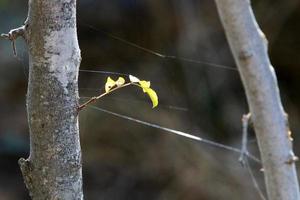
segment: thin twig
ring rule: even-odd
[[[189,110],[189,108],[187,107],[180,106],[169,104],[163,104],[161,102],[159,107],[162,108],[178,111],[184,112],[188,112]],[[132,103],[130,102],[142,103],[146,103],[146,101],[142,100],[131,99],[125,98],[108,97],[105,98],[109,100],[114,100],[118,101],[127,102]],[[95,88],[79,88],[85,90],[100,91]],[[93,97],[89,96],[80,96],[80,99],[90,99]]]
[[[87,101],[78,107],[78,111],[80,111],[86,107],[88,105],[95,102],[97,100],[109,94],[114,91],[119,89],[122,88],[126,87],[130,85],[135,85],[134,83],[130,82],[128,83],[127,83],[123,85],[118,86],[111,89],[107,92],[103,93],[98,96],[92,97]]]
[[[250,113],[243,115],[242,120],[242,140],[241,153],[239,159],[239,161],[244,167],[246,163],[245,155],[248,153],[247,142],[248,144],[248,129],[249,121],[251,117],[251,113]]]
[[[244,165],[246,168],[249,174],[255,188],[257,192],[262,200],[266,200],[266,198],[261,189],[254,175],[249,163],[248,158],[244,158]]]
[[[1,36],[2,38],[10,40],[12,44],[13,53],[16,58],[17,54],[15,42],[16,39],[21,36],[22,37],[24,37],[25,29],[25,25],[22,26],[15,29],[10,30],[9,33],[5,34],[1,34]]]

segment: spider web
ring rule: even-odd
[[[101,112],[123,119],[162,131],[167,132],[196,141],[221,150],[226,150],[234,154],[241,153],[241,150],[237,147],[227,145],[199,136],[199,134],[195,133],[180,131],[176,129],[167,127],[154,123],[142,120],[143,114],[136,118],[118,112],[113,110],[123,110],[119,107],[130,107],[129,110],[133,108],[133,110],[137,104],[138,109],[149,106],[149,102],[142,97],[136,97],[135,92],[130,91],[129,95],[123,92],[119,95],[112,94],[111,96],[101,99],[104,103],[88,106],[95,112]],[[95,32],[102,37],[104,37],[108,40],[113,40],[118,43],[115,45],[124,45],[139,51],[141,53],[148,54],[154,58],[152,59],[159,58],[161,61],[155,63],[160,63],[158,68],[175,63],[178,67],[178,62],[183,68],[190,67],[195,68],[206,75],[210,74],[202,70],[209,70],[214,69],[214,73],[219,73],[215,70],[219,70],[235,74],[232,76],[237,76],[237,69],[234,67],[205,60],[201,60],[192,58],[161,53],[130,41],[114,34],[92,25],[83,20],[79,20],[79,25]],[[81,101],[82,101],[100,93],[103,89],[104,81],[107,76],[128,76],[131,70],[127,68],[124,70],[120,67],[114,64],[110,65],[102,65],[96,64],[93,66],[87,66],[83,64],[80,70],[80,76],[87,76],[87,78],[82,80],[80,85]],[[166,113],[173,115],[171,112],[176,112],[177,115],[188,115],[194,109],[188,105],[180,105],[180,101],[171,102],[167,98],[161,100],[159,109]],[[248,154],[248,156],[245,169],[249,174],[254,186],[258,192],[260,198],[265,199],[253,172],[248,160],[249,159],[255,163],[260,163],[259,159],[252,154]],[[151,81],[151,77],[155,77],[153,74],[147,75],[147,70],[141,70],[135,68],[133,71],[137,71],[137,75],[146,75]],[[22,62],[26,78],[28,73],[24,64],[24,54],[20,54],[17,59]],[[146,109],[142,112],[144,113],[151,112],[151,116],[155,116],[155,111],[150,111]],[[120,109],[110,109],[105,107],[112,107],[110,104],[119,108]],[[155,87],[160,87],[154,80],[152,83]],[[83,120],[83,123],[90,120],[90,118]],[[137,114],[135,110],[129,113]],[[164,77],[163,71],[159,76]],[[90,74],[93,76],[90,77],[84,74]],[[115,71],[109,71],[112,67]],[[168,67],[168,69],[172,69],[174,67]],[[194,122],[191,122],[192,126],[194,126]],[[98,70],[100,69],[108,69],[106,70]],[[130,62],[125,65],[130,65]],[[173,94],[170,96],[177,96]],[[97,87],[94,86],[98,83]],[[86,126],[84,123],[82,126]]]

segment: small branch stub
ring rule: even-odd
[[[285,163],[290,165],[298,161],[300,159],[292,152],[294,151],[290,151],[288,160],[285,162]]]
[[[245,154],[246,156],[248,152],[247,146],[248,140],[248,126],[251,119],[251,113],[247,113],[249,114],[244,114],[242,118],[242,142],[241,153],[239,158],[239,162],[243,165],[241,166],[245,166],[246,162],[245,158]]]
[[[29,191],[30,192],[32,188],[32,179],[31,175],[32,167],[30,162],[29,159],[20,158],[18,162],[19,165],[24,179],[24,182],[26,186]],[[32,196],[32,194],[29,195]]]
[[[9,33],[5,34],[1,34],[1,37],[6,39],[10,40],[12,44],[13,52],[14,56],[17,56],[17,53],[15,44],[15,40],[19,37],[20,37],[20,36],[24,38],[25,29],[25,25],[24,25],[20,27],[15,29],[10,30]]]

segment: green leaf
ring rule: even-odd
[[[112,79],[109,77],[108,77],[106,82],[105,85],[105,91],[106,93],[110,91],[110,89],[116,85],[116,82]]]
[[[147,93],[151,100],[153,105],[152,108],[156,107],[158,104],[158,97],[156,93],[153,89],[149,88],[143,88],[143,90]]]

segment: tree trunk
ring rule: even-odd
[[[83,199],[82,185],[81,152],[79,137],[78,115],[77,111],[78,103],[78,72],[81,59],[77,38],[76,21],[76,0],[29,0],[29,12],[24,28],[24,36],[27,42],[29,50],[29,78],[27,98],[27,105],[28,119],[30,131],[30,157],[26,160],[22,158],[19,161],[25,183],[29,191],[31,197],[35,200],[41,200],[45,199],[50,200],[75,200]]]
[[[279,93],[276,76],[273,68],[268,57],[267,48],[267,41],[258,26],[256,21],[249,0],[215,0],[221,20],[225,30],[228,41],[238,67],[245,90],[259,146],[263,165],[268,196],[270,200],[300,200],[297,176],[294,162],[296,158],[293,154],[291,141],[287,118],[282,106]]]

